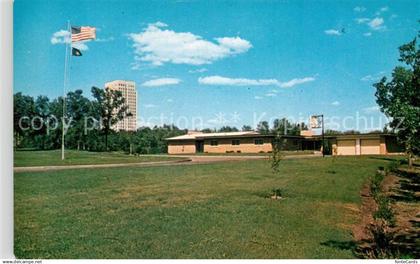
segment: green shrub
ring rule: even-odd
[[[386,171],[389,172],[396,172],[401,164],[400,163],[399,161],[394,161],[390,162],[387,166]]]
[[[269,193],[265,195],[266,198],[270,198],[277,197],[275,198],[279,197],[283,197],[282,196],[283,191],[279,188],[273,188]]]
[[[392,245],[394,234],[391,230],[386,222],[382,220],[378,220],[373,223],[369,228],[369,230],[372,234],[373,240],[375,246],[371,249],[374,251],[369,254],[369,258],[394,258],[395,256],[394,250]]]
[[[371,179],[371,183],[370,187],[372,196],[376,199],[376,198],[379,194],[381,190],[381,184],[384,178],[384,175],[381,173],[377,172]]]
[[[282,195],[282,190],[278,188],[276,189],[274,189],[272,190],[273,196],[277,196],[281,197]]]
[[[373,215],[375,219],[381,219],[385,221],[391,226],[395,226],[395,217],[392,209],[390,199],[383,195],[378,195],[376,199],[376,201],[378,205],[378,209]]]

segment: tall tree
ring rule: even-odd
[[[30,121],[34,114],[35,110],[35,104],[34,100],[31,96],[23,95],[21,92],[14,94],[14,142],[15,147],[19,147],[22,139],[27,132],[26,132],[30,127]]]
[[[38,96],[36,100],[35,101],[35,110],[33,122],[33,132],[35,136],[41,140],[40,144],[37,145],[39,145],[41,149],[46,149],[46,142],[48,138],[48,135],[47,135],[49,131],[47,131],[48,127],[49,118],[51,115],[50,102],[48,97],[46,96]]]
[[[212,133],[217,131],[214,129],[213,130],[209,128],[204,128],[206,129],[202,129],[201,132],[206,133]]]
[[[399,66],[395,67],[392,73],[392,78],[389,82],[385,76],[379,82],[374,84],[376,88],[376,100],[382,112],[391,118],[390,126],[397,134],[398,140],[404,144],[408,156],[409,166],[412,167],[413,155],[419,154],[420,150],[420,50],[417,44],[417,37],[414,40],[399,47],[400,56],[399,61],[404,63],[406,66]],[[418,36],[420,38],[420,31]]]
[[[125,99],[120,91],[111,90],[110,88],[103,89],[95,87],[92,87],[91,91],[93,96],[95,100],[93,104],[95,112],[99,120],[100,127],[105,136],[105,150],[108,151],[108,136],[113,129],[112,127],[119,121],[124,119],[125,117],[132,116],[128,109],[128,105],[125,103]]]
[[[300,135],[300,131],[306,129],[307,129],[307,127],[303,122],[300,124],[296,123],[292,123],[286,118],[283,118],[279,119],[275,119],[273,123],[273,127],[272,132],[277,135]]]
[[[257,131],[262,134],[264,135],[269,134],[270,130],[269,123],[266,121],[261,121],[257,126]]]
[[[252,131],[252,127],[248,125],[243,125],[241,130],[244,131]]]
[[[239,131],[236,127],[225,126],[221,127],[218,131],[219,132],[237,132]]]
[[[83,96],[83,90],[75,90],[77,91],[67,93],[67,116],[71,121],[71,127],[68,132],[72,138],[74,138],[73,142],[77,144],[77,148],[79,151],[82,147],[84,150],[84,144],[86,136],[84,132],[85,118],[88,117],[92,110],[90,100]]]

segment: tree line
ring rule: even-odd
[[[123,151],[131,153],[147,154],[162,153],[166,152],[166,145],[165,138],[184,134],[188,132],[171,125],[156,126],[152,128],[142,127],[134,131],[116,131],[112,128],[118,121],[131,116],[121,92],[108,89],[92,87],[91,91],[93,100],[85,97],[82,90],[73,91],[68,93],[64,102],[62,97],[51,100],[46,96],[33,97],[19,93],[14,94],[14,144],[16,149],[37,149],[41,150],[56,149],[61,148],[61,136],[64,128],[65,132],[65,144],[67,149],[72,149],[94,151]],[[66,118],[62,118],[64,109]]]
[[[57,149],[61,147],[63,128],[65,132],[65,145],[67,149],[94,151],[124,151],[130,153],[148,154],[163,153],[167,152],[166,138],[186,134],[188,130],[179,128],[173,125],[166,125],[150,127],[141,127],[134,131],[116,131],[112,128],[118,121],[131,116],[121,92],[107,89],[91,87],[92,100],[85,96],[82,90],[68,92],[64,102],[62,96],[52,100],[46,96],[41,95],[35,98],[20,92],[14,94],[14,141],[15,149],[37,149],[42,150]],[[293,135],[299,135],[302,129],[308,129],[305,123],[292,123],[286,118],[274,120],[272,128],[267,121],[261,121],[255,129],[262,134]],[[201,129],[202,133],[223,132],[248,131],[254,130],[250,125],[244,125],[241,129],[231,126],[224,126],[218,129]],[[66,113],[63,120],[63,109]]]

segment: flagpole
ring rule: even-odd
[[[63,91],[63,97],[62,126],[62,138],[61,155],[61,159],[64,160],[65,158],[65,125],[66,99],[66,95],[67,75],[68,66],[69,54],[69,47],[71,44],[71,33],[70,22],[68,19],[67,28],[67,29],[70,34],[68,43],[66,43],[65,56],[64,72]]]

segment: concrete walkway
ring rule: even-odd
[[[241,156],[237,155],[222,155],[218,156],[204,155],[178,155],[174,156],[168,155],[141,155],[144,156],[150,156],[173,157],[184,158],[182,159],[174,160],[149,162],[131,163],[105,164],[97,164],[75,165],[42,166],[22,167],[15,167],[13,172],[29,172],[52,171],[58,170],[77,169],[106,168],[129,167],[150,167],[165,166],[186,165],[205,164],[223,162],[241,161],[248,160],[268,160],[270,156],[257,155],[253,156],[243,155]],[[286,159],[319,157],[320,156],[316,154],[309,154],[307,155],[291,155],[283,157]]]

